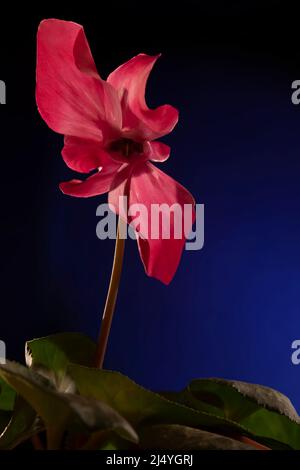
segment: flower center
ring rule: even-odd
[[[143,143],[134,141],[130,139],[124,138],[123,138],[112,142],[109,147],[109,151],[121,153],[124,157],[129,157],[133,154],[138,153],[142,153],[143,151]]]

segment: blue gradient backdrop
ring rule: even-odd
[[[107,46],[105,34],[92,17],[50,11],[28,22],[23,28],[23,55],[13,43],[11,54],[7,54],[0,78],[6,80],[8,88],[8,104],[1,108],[1,123],[7,127],[1,138],[1,155],[4,162],[3,205],[2,213],[4,222],[1,273],[3,310],[0,338],[7,340],[8,356],[22,358],[25,339],[61,331],[82,331],[96,338],[108,283],[114,247],[113,241],[99,241],[96,237],[96,208],[106,197],[81,200],[63,196],[58,189],[59,182],[73,177],[60,158],[62,138],[48,129],[37,114],[34,101],[35,28],[42,16],[55,16],[83,23],[102,76],[137,52],[163,53],[149,81],[148,102],[153,106],[167,102],[180,109],[180,121],[174,132],[164,140],[172,147],[171,159],[160,167],[188,188],[199,203],[205,203],[205,247],[199,252],[185,252],[174,280],[168,288],[145,275],[134,240],[128,241],[121,287],[105,367],[121,371],[145,386],[155,389],[180,389],[194,377],[218,376],[256,382],[277,388],[287,394],[300,411],[299,374],[300,368],[291,364],[291,342],[300,338],[299,295],[300,261],[299,181],[300,173],[300,108],[291,104],[291,82],[299,77],[299,63],[289,60],[274,42],[276,26],[270,31],[263,15],[258,27],[259,38],[247,37],[247,31],[255,31],[248,15],[258,11],[242,11],[237,18],[224,8],[217,19],[203,9],[200,26],[208,23],[201,34],[194,29],[187,39],[179,28],[170,36],[173,26],[155,38],[141,27],[121,44]],[[12,53],[17,54],[25,77],[25,87],[18,87]],[[192,10],[185,13],[186,26],[194,14]],[[177,20],[183,21],[178,9]]]

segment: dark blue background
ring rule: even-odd
[[[291,342],[300,338],[299,297],[300,260],[299,184],[300,170],[300,108],[291,104],[291,81],[300,78],[296,15],[281,6],[285,2],[244,3],[243,8],[236,2],[218,2],[196,9],[197,2],[185,2],[183,6],[159,7],[159,1],[145,4],[142,11],[136,2],[96,12],[87,7],[85,12],[49,8],[18,21],[11,14],[3,21],[8,27],[1,30],[1,55],[0,78],[7,83],[7,105],[0,107],[2,180],[1,185],[2,218],[1,267],[1,315],[0,338],[6,340],[9,357],[22,359],[24,340],[61,331],[82,331],[96,338],[108,284],[113,252],[113,241],[99,241],[96,237],[96,208],[106,197],[81,200],[63,196],[58,189],[58,183],[74,176],[63,164],[60,154],[63,139],[47,128],[37,113],[34,100],[35,36],[38,23],[43,17],[57,17],[83,23],[101,75],[105,77],[110,70],[137,53],[163,53],[149,81],[147,96],[151,106],[170,102],[180,110],[180,121],[174,132],[164,140],[172,146],[172,157],[161,167],[190,190],[198,202],[205,204],[205,247],[200,252],[185,252],[175,278],[168,288],[145,275],[134,240],[127,243],[123,275],[105,367],[122,371],[143,385],[156,389],[179,389],[194,377],[217,376],[256,382],[277,388],[287,393],[300,411],[299,367],[291,364]]]

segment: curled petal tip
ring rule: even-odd
[[[107,80],[118,92],[121,99],[123,118],[123,127],[131,130],[132,135],[134,139],[155,140],[171,132],[175,126],[178,120],[178,113],[176,109],[169,105],[164,105],[154,109],[148,108],[145,99],[145,92],[148,78],[153,67],[160,54],[154,56],[150,56],[146,54],[139,54],[120,66],[110,74]]]

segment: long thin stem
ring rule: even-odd
[[[119,217],[118,227],[115,248],[113,265],[111,275],[110,282],[103,314],[100,332],[96,350],[95,363],[95,367],[102,368],[105,356],[110,331],[115,307],[122,270],[125,242],[125,238],[120,237],[120,234],[124,232],[124,228],[125,222]]]

